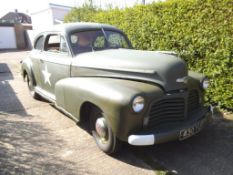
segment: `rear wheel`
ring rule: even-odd
[[[90,128],[94,139],[98,147],[104,152],[108,154],[112,154],[116,152],[120,147],[121,143],[121,141],[117,139],[110,126],[106,120],[104,116],[102,111],[97,108],[93,108],[91,111],[90,120]]]
[[[33,83],[32,79],[27,73],[25,76],[26,83],[27,81],[28,88],[32,97],[35,99],[39,99],[40,97],[35,91],[35,87]]]

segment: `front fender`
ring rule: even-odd
[[[191,71],[189,71],[188,74],[189,77],[192,78],[192,81],[188,81],[188,85],[190,85],[190,87],[195,86],[198,88],[202,87],[201,86],[201,82],[205,77],[203,74]]]
[[[205,77],[204,75],[196,72],[190,71],[188,73],[189,78],[188,81],[187,86],[190,90],[193,89],[198,90],[199,96],[201,101],[200,101],[203,105],[204,103],[204,96],[205,92],[203,88],[202,87],[201,83],[202,81]]]
[[[90,102],[94,104],[100,108],[104,113],[113,131],[119,139],[126,141],[128,136],[130,132],[135,131],[142,129],[144,116],[146,116],[148,111],[149,105],[153,99],[161,97],[164,93],[159,87],[146,83],[127,80],[120,79],[102,78],[78,77],[73,78],[69,78],[61,80],[55,85],[56,104],[64,109],[78,119],[79,119],[80,109],[83,103]],[[145,99],[145,106],[144,110],[140,113],[135,113],[132,109],[132,101],[136,95],[142,95]]]

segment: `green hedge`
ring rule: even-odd
[[[222,107],[233,109],[233,22],[233,0],[168,0],[164,2],[159,2],[144,6],[136,6],[132,8],[127,8],[123,10],[119,9],[112,9],[104,11],[96,10],[90,10],[80,15],[80,9],[74,9],[66,17],[66,22],[81,21],[86,21],[106,23],[114,25],[121,29],[127,34],[133,45],[136,49],[151,50],[172,50],[178,52],[182,58],[186,60],[190,69],[204,74],[210,77],[211,81],[211,87],[207,93],[207,100],[212,103],[218,104]]]

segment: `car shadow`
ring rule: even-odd
[[[214,116],[210,122],[201,132],[194,136],[186,140],[182,141],[177,141],[151,146],[144,146],[140,147],[132,146],[126,143],[124,143],[120,151],[111,157],[114,158],[129,165],[163,173],[161,174],[172,175],[178,174],[181,175],[196,175],[229,174],[233,174],[233,128],[233,119],[228,119],[224,118],[222,113],[216,110]],[[81,123],[76,124],[90,134],[87,127]]]
[[[48,128],[44,127],[42,123],[32,121],[33,116],[29,115],[18,97],[17,97],[20,87],[16,88],[11,86],[18,85],[15,81],[17,74],[13,74],[7,63],[0,63],[0,175],[21,174],[90,174],[84,164],[77,165],[76,163],[62,159],[61,150],[66,144],[64,140],[56,135],[50,130]]]
[[[23,116],[26,116],[27,114],[27,113],[22,104],[18,98],[15,91],[13,89],[10,84],[10,81],[15,79],[9,67],[6,63],[0,63],[0,100],[0,112],[3,113],[9,113],[14,114],[19,113]]]
[[[177,141],[164,144],[160,144],[155,146],[141,147],[136,147],[128,145],[124,145],[123,150],[118,154],[114,156],[117,159],[131,165],[153,170],[157,172],[162,172],[165,174],[197,175],[228,174],[233,174],[233,129],[233,120],[230,120],[223,118],[222,113],[216,112],[213,119],[209,125],[201,132],[193,137],[181,142]],[[135,160],[137,159],[141,160],[143,163]]]
[[[65,160],[60,156],[61,150],[66,144],[62,139],[55,135],[48,129],[44,127],[38,122],[25,121],[25,119],[22,121],[19,120],[18,116],[12,116],[9,118],[0,115],[0,126],[5,126],[0,128],[0,175],[17,174],[89,174],[84,164],[77,165],[72,162]]]

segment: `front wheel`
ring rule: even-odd
[[[90,128],[94,139],[98,147],[104,152],[108,154],[112,154],[114,153],[120,148],[121,142],[122,141],[118,140],[114,133],[113,133],[111,128],[103,115],[103,112],[100,110],[96,108],[94,108],[91,110],[90,121]]]

